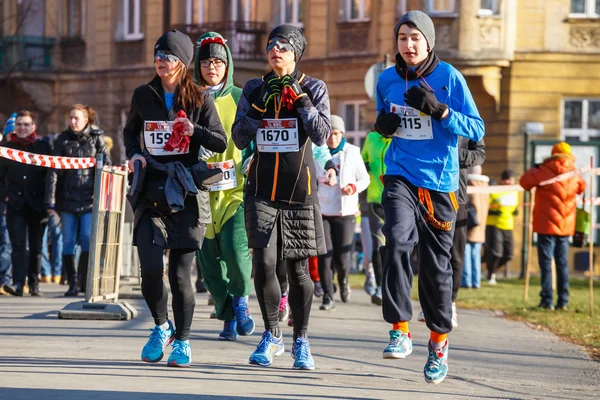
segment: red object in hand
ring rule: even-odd
[[[284,86],[281,97],[281,102],[284,107],[291,111],[293,109],[295,101],[299,98],[298,97],[294,91],[288,86]]]
[[[189,150],[190,141],[190,137],[185,135],[184,132],[185,125],[181,122],[173,124],[173,130],[171,135],[167,141],[163,148],[166,151],[171,152],[175,150],[185,153]],[[187,118],[187,114],[181,109],[177,114],[177,118]]]

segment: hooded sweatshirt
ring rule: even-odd
[[[244,177],[241,171],[244,158],[243,152],[236,147],[231,138],[231,132],[242,90],[234,85],[233,80],[234,68],[230,48],[224,43],[228,59],[224,83],[220,89],[215,92],[211,91],[218,114],[227,137],[227,148],[225,152],[213,154],[207,159],[208,166],[220,167],[224,172],[224,179],[212,187],[209,195],[213,222],[207,228],[205,238],[212,239],[220,232],[222,227],[235,213],[243,201]],[[207,87],[206,83],[202,80],[200,67],[199,52],[196,50],[195,61],[194,78],[200,84]],[[202,39],[214,37],[224,39],[220,34],[213,32],[207,32],[198,38],[198,44]]]
[[[542,182],[553,178],[564,173],[575,170],[575,160],[570,154],[558,154],[547,158],[544,162],[529,169],[520,179],[520,184],[526,191],[536,187],[533,217],[533,231],[540,234],[562,236],[574,235],[576,223],[576,195],[583,193],[586,187],[586,182],[579,174],[565,180],[542,186],[537,186]]]

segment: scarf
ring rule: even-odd
[[[405,61],[399,53],[396,54],[396,64],[395,69],[399,76],[403,79],[412,80],[416,80],[427,75],[431,74],[440,62],[439,58],[431,51],[425,61],[415,68],[414,69],[408,68]]]
[[[346,140],[343,136],[342,138],[339,145],[334,149],[329,149],[331,156],[333,156],[341,151],[346,143]]]
[[[220,84],[213,86],[206,86],[207,89],[212,96],[213,94],[213,96],[223,88],[225,84],[225,80],[223,80]]]
[[[37,138],[37,134],[38,133],[34,132],[25,138],[19,138],[16,134],[16,133],[11,134],[9,140],[14,143],[21,146],[28,147],[32,145],[36,142]]]

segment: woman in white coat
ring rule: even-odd
[[[323,216],[324,228],[327,250],[327,254],[319,256],[319,271],[324,293],[321,310],[331,310],[335,308],[333,297],[333,269],[337,270],[337,276],[340,289],[340,295],[342,302],[347,302],[350,297],[350,287],[348,281],[348,274],[350,269],[355,227],[355,217],[359,210],[359,199],[358,194],[366,189],[370,182],[370,178],[362,159],[359,148],[347,142],[343,136],[345,131],[344,121],[338,116],[332,114],[331,119],[332,132],[327,142],[334,163],[338,171],[338,179],[336,184],[331,186],[319,182],[318,196]]]

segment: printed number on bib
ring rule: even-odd
[[[223,172],[223,179],[215,184],[211,185],[210,191],[221,191],[236,188],[238,184],[237,179],[235,164],[233,160],[228,160],[221,162],[212,162],[208,163],[208,167],[212,169],[220,168]]]
[[[155,156],[174,155],[186,154],[190,151],[180,152],[174,151],[170,152],[163,149],[168,140],[171,135],[173,128],[174,121],[144,121],[144,143],[150,154]]]
[[[401,106],[391,103],[391,111],[397,114],[401,117],[399,126],[394,135],[401,138],[411,140],[428,140],[433,139],[432,118],[416,109],[408,106]]]
[[[299,145],[297,119],[292,118],[288,119],[263,119],[257,132],[256,140],[259,152],[295,152],[299,151]]]

